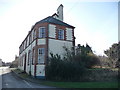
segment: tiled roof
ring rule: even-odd
[[[37,22],[35,25],[39,23],[43,23],[47,22],[52,24],[56,24],[68,27],[75,28],[75,27],[68,24],[64,22],[54,18],[51,16],[48,17],[42,20]]]

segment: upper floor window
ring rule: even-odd
[[[45,38],[46,34],[45,33],[45,27],[40,27],[39,30],[39,38]]]
[[[34,30],[33,33],[33,41],[36,37],[36,30]]]
[[[31,43],[32,39],[31,34],[29,36],[29,45]]]
[[[45,48],[39,48],[38,51],[38,64],[44,63],[45,52]]]
[[[59,31],[58,29],[58,39],[64,39],[64,30],[60,29]]]
[[[24,50],[26,47],[26,39],[24,42]]]
[[[27,47],[27,38],[26,41],[25,47]]]

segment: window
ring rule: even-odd
[[[58,39],[64,39],[64,30],[58,30]]]
[[[22,52],[24,50],[23,47],[23,43],[22,46]]]
[[[30,64],[31,58],[31,50],[29,50],[28,55],[28,66]]]
[[[44,63],[45,51],[45,49],[43,48],[39,48],[38,51],[38,64]]]
[[[33,41],[36,37],[36,30],[34,30],[33,35]]]
[[[35,64],[35,49],[33,49],[33,55],[32,64]]]
[[[22,62],[21,64],[22,60],[22,57],[20,57],[20,66],[22,66]]]
[[[25,47],[27,47],[27,40],[26,38],[26,43]]]
[[[19,55],[21,52],[21,45],[19,49]]]
[[[24,41],[24,50],[26,47],[26,41]]]
[[[31,35],[29,35],[29,45],[31,43],[32,39]]]
[[[39,30],[39,38],[45,38],[45,34],[46,36],[45,31],[45,27],[40,27]]]
[[[23,66],[23,65],[23,55],[21,61],[22,59],[21,63],[21,66]]]

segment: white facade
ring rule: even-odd
[[[45,65],[37,65],[36,72],[36,76],[39,77],[39,76],[44,77],[45,75]]]
[[[29,73],[30,69],[31,68],[32,69],[32,67],[33,69],[32,64],[30,68],[30,65],[28,65],[28,53],[30,49],[32,52],[33,47],[37,46],[36,45],[36,41],[35,41],[30,44],[32,45],[30,45],[21,53],[19,57],[24,57],[22,58],[18,58],[22,60],[21,64],[22,62],[22,66],[19,65],[18,68],[21,68],[19,69],[24,70],[25,56],[26,54],[26,72]],[[32,57],[32,55],[30,59],[29,60],[29,64],[32,62],[30,62]],[[20,62],[19,61],[19,63],[20,63]],[[31,70],[31,71],[32,71],[32,70]]]
[[[72,33],[72,29],[70,28],[66,28],[66,32],[67,40],[71,40],[72,42],[73,37]]]
[[[49,51],[48,49],[49,53],[50,56],[50,52],[51,53],[55,54],[53,55],[58,54],[62,56],[65,54],[65,51],[63,47],[67,47],[67,48],[71,49],[73,46],[72,42],[59,40],[49,39]]]
[[[52,24],[49,24],[49,37],[54,38],[55,38],[56,34],[55,36],[56,29],[56,26]]]
[[[0,59],[0,66],[2,66],[2,59]]]
[[[46,39],[42,38],[44,39],[38,39],[38,45],[45,45],[46,43]]]
[[[31,30],[28,34],[24,41],[22,43],[19,48],[19,65],[18,67],[22,70],[28,73],[29,75],[31,72],[31,75],[40,78],[44,78],[45,76],[45,69],[47,58],[51,57],[50,56],[50,53],[53,53],[55,55],[57,54],[61,56],[62,58],[65,53],[65,51],[63,47],[70,49],[75,46],[74,45],[74,27],[63,22],[63,7],[64,6],[60,5],[57,10],[57,13],[59,17],[58,19],[57,15],[52,17],[48,17],[45,19],[41,20],[40,24],[39,22],[33,26]],[[56,19],[54,18],[57,17]]]

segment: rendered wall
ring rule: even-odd
[[[19,56],[19,61],[21,59],[22,60],[23,59],[23,66],[21,66],[17,67],[22,70],[24,70],[24,64],[25,56],[24,56],[26,53],[26,71],[29,75],[30,67],[30,63],[28,66],[28,53],[30,49],[32,52],[33,48],[34,46],[35,48],[36,42],[35,40],[34,42],[25,49]],[[33,76],[34,74],[34,65],[31,64],[31,72]],[[21,58],[22,56],[23,58]]]
[[[57,54],[61,55],[61,56],[65,54],[65,51],[63,47],[64,46],[70,49],[71,49],[72,45],[73,47],[72,42],[59,40],[51,39],[49,39],[49,51],[48,49],[49,53],[49,57],[50,55],[50,53]]]
[[[55,38],[55,32],[56,28],[55,27],[57,26],[50,24],[49,25],[49,37],[54,38]]]
[[[72,40],[73,39],[72,30],[71,28],[66,28],[66,34],[67,38],[65,39],[69,40]]]
[[[44,39],[38,39],[38,45],[45,45],[46,43],[46,39],[42,38]]]
[[[37,65],[36,68],[36,77],[39,78],[45,78],[45,65]]]

